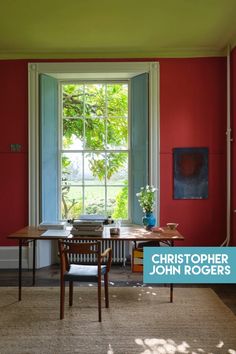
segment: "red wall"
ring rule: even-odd
[[[160,59],[160,113],[161,121],[160,125],[161,133],[161,224],[171,221],[177,221],[180,225],[179,229],[186,238],[184,245],[219,245],[225,237],[225,226],[226,222],[225,207],[226,182],[225,167],[226,96],[226,58],[203,58],[199,59]],[[28,204],[27,147],[27,121],[28,117],[27,102],[27,61],[23,60],[14,61],[0,61],[1,84],[0,89],[0,113],[1,127],[0,154],[1,163],[0,186],[0,194],[1,198],[0,209],[1,216],[0,223],[0,246],[13,244],[7,240],[7,234],[27,224]],[[173,191],[172,149],[176,147],[209,147],[209,198],[205,200],[172,200]],[[22,144],[22,153],[10,153],[10,143]]]
[[[13,245],[12,241],[7,240],[6,237],[9,233],[27,225],[28,215],[28,183],[27,150],[28,152],[27,131],[28,111],[27,94],[28,70],[26,61],[0,61],[0,76],[1,80],[0,89],[0,122],[1,126],[0,137],[0,196],[0,246]],[[22,152],[11,152],[10,148],[10,144],[22,144]]]
[[[161,195],[160,206],[161,224],[168,222],[176,222],[180,224],[179,229],[186,238],[184,245],[220,245],[225,238],[226,220],[226,137],[226,58],[196,58],[194,59],[175,59],[161,60],[160,67],[160,123],[161,139],[160,143],[161,159],[161,180],[160,191]],[[173,200],[173,170],[172,151],[173,147],[209,147],[209,198],[205,200]]]
[[[236,182],[235,184],[236,178],[236,48],[232,51],[231,60],[231,103],[232,131],[232,135],[233,141],[231,147],[232,145],[232,201],[231,206],[232,204],[232,234],[231,232],[232,240],[232,245],[236,246],[236,212],[233,211],[236,210]]]

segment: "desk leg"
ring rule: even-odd
[[[22,280],[22,240],[19,239],[19,260],[18,277],[18,301],[21,301],[21,296]]]
[[[170,301],[172,304],[173,300],[173,283],[171,283],[170,286]]]
[[[32,285],[35,286],[35,267],[36,263],[35,265],[36,261],[36,240],[33,240],[33,280]]]

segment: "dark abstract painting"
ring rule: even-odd
[[[174,199],[204,199],[208,198],[208,148],[202,147],[204,148],[174,148],[173,151],[174,173]]]

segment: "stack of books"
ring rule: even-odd
[[[99,237],[103,235],[103,230],[104,228],[103,223],[102,221],[88,220],[76,220],[78,221],[73,221],[72,226],[71,234],[74,236],[97,236]]]

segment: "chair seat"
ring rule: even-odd
[[[83,265],[71,264],[70,267],[69,271],[64,274],[64,279],[67,281],[73,281],[86,280],[84,279],[88,277],[88,281],[90,278],[91,282],[93,277],[96,282],[98,275],[98,266],[96,265]],[[106,273],[107,269],[106,265],[102,265],[101,268],[101,274],[103,275]]]

